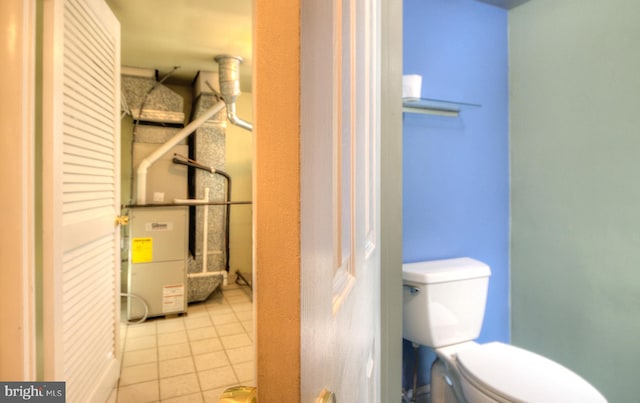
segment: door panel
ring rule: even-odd
[[[303,4],[301,30],[301,292],[301,393],[303,402],[313,402],[324,389],[334,392],[337,402],[379,402],[380,284],[379,224],[379,92],[378,53],[379,42],[378,3],[359,0],[335,0],[331,2],[311,2]],[[331,68],[318,60],[332,60]]]
[[[68,402],[105,401],[119,377],[119,251],[119,233],[114,220],[119,215],[120,61],[120,41],[119,24],[103,0],[51,0],[44,3],[43,78],[43,238],[44,349],[45,380],[66,381],[66,394]]]

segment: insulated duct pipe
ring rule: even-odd
[[[170,139],[159,147],[141,162],[137,169],[136,205],[144,205],[147,203],[146,198],[147,172],[149,167],[186,137],[192,133],[203,124],[211,117],[220,111],[225,107],[225,102],[219,101],[206,111],[200,116],[178,132]]]
[[[219,65],[219,83],[221,96],[226,104],[227,110],[227,118],[231,123],[249,131],[253,130],[252,124],[239,118],[236,113],[236,99],[241,94],[239,80],[239,65],[243,60],[241,57],[225,55],[217,55],[214,59]]]

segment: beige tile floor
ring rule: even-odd
[[[120,403],[163,402],[218,402],[219,397],[226,388],[237,385],[254,386],[253,309],[249,288],[231,284],[216,291],[204,302],[190,304],[186,315],[167,318],[152,318],[139,325],[121,324],[122,365],[116,400]]]

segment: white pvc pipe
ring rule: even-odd
[[[219,101],[196,119],[191,122],[171,138],[143,160],[137,168],[136,204],[141,205],[146,205],[146,185],[148,168],[177,144],[186,137],[192,133],[203,124],[212,116],[222,110],[225,106],[224,101]]]
[[[203,225],[204,229],[203,234],[203,238],[202,257],[203,255],[202,271],[198,273],[188,273],[187,276],[189,278],[193,278],[214,276],[221,275],[223,276],[223,286],[226,286],[228,282],[228,274],[226,270],[219,271],[213,272],[207,272],[208,254],[208,206],[205,206],[203,221]],[[209,199],[209,188],[204,188],[204,199],[198,199],[190,200],[191,202],[200,203],[208,203]]]

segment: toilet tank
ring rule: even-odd
[[[418,344],[436,348],[473,340],[479,336],[484,316],[490,271],[489,266],[482,262],[469,258],[452,259],[407,263],[403,265],[403,338]]]

